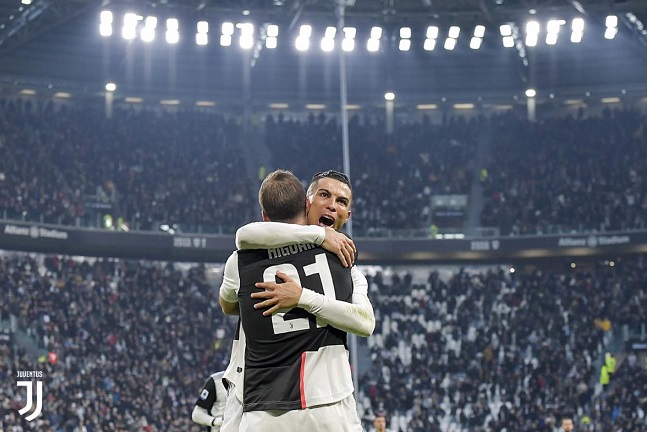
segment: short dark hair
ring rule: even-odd
[[[271,221],[282,222],[292,222],[305,215],[305,190],[302,183],[292,172],[284,170],[275,170],[264,179],[260,187],[258,198],[261,209]]]
[[[326,170],[328,171],[317,172],[312,178],[307,190],[307,194],[309,195],[313,193],[315,188],[318,181],[324,178],[331,178],[341,182],[347,185],[352,192],[352,186],[350,181],[348,177],[345,173],[339,171],[333,170]]]

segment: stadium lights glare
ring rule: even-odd
[[[342,50],[346,52],[353,51],[355,42],[354,39],[356,35],[356,28],[352,27],[346,27],[343,29],[344,35],[342,42]]]
[[[278,44],[278,39],[279,29],[278,25],[274,24],[269,24],[266,29],[266,35],[267,37],[265,41],[266,48],[273,49],[277,48]]]
[[[451,26],[449,30],[448,36],[449,38],[458,39],[458,38],[460,34],[460,27],[456,26]]]
[[[157,24],[157,17],[151,16],[146,17],[146,18],[144,27],[141,32],[140,36],[142,41],[147,42],[152,42],[155,38],[155,31]]]
[[[436,26],[430,26],[427,28],[426,37],[429,39],[437,39],[437,38],[439,34],[439,28]]]
[[[435,47],[436,43],[436,39],[426,39],[424,43],[423,48],[427,51],[433,51]]]
[[[337,29],[334,27],[329,26],[329,27],[326,28],[324,35],[324,37],[329,39],[333,39],[335,38]]]
[[[221,31],[223,35],[232,36],[234,32],[234,24],[230,22],[224,22],[221,27]]]
[[[371,39],[375,39],[379,40],[380,39],[382,35],[382,31],[383,31],[381,27],[373,27],[371,28],[370,37]]]
[[[270,49],[274,49],[277,48],[278,44],[278,40],[277,37],[267,37],[265,42],[266,48]]]
[[[512,36],[512,28],[509,24],[505,24],[500,26],[500,32],[501,36],[505,37],[508,36]]]
[[[116,84],[112,82],[108,82],[105,86],[105,90],[109,92],[115,92],[117,87]]]
[[[21,3],[25,5],[30,5],[32,2],[32,0],[22,0]]]
[[[616,35],[618,30],[617,26],[618,24],[618,20],[617,16],[613,15],[610,15],[606,17],[605,22],[606,28],[604,36],[606,39],[610,40],[614,39]]]
[[[104,37],[108,37],[112,36],[113,30],[113,13],[110,11],[102,11],[100,14],[100,25],[99,29],[100,35]]]
[[[605,24],[607,28],[614,28],[618,26],[618,17],[614,15],[608,15],[605,20]]]
[[[178,43],[179,39],[179,23],[177,19],[173,18],[169,18],[166,22],[166,41],[170,44],[174,44]]]
[[[208,22],[206,21],[200,21],[197,23],[196,44],[199,45],[203,46],[208,44]]]
[[[322,51],[326,52],[330,52],[334,50],[334,39],[332,39],[324,37],[321,41],[321,47]],[[297,39],[297,43],[299,43],[298,38]],[[296,49],[299,49],[298,45]],[[304,50],[307,49],[306,47]]]
[[[370,52],[375,52],[379,51],[379,47],[380,43],[379,39],[369,38],[369,40],[367,42],[367,50]]]
[[[479,37],[474,36],[474,37],[471,38],[470,43],[470,48],[475,50],[479,49],[482,43],[482,39]]]
[[[298,36],[295,41],[295,46],[297,50],[302,51],[307,51],[309,48],[310,42],[309,38],[302,36]],[[323,48],[323,43],[324,41],[322,39],[322,50]]]
[[[445,49],[450,51],[454,49],[456,45],[456,39],[449,37],[445,40],[444,47]]]
[[[409,50],[411,46],[411,40],[409,39],[401,39],[399,43],[399,50],[402,51],[409,51]]]
[[[123,21],[122,33],[122,37],[127,40],[132,40],[136,38],[136,28],[139,20],[144,18],[134,13],[125,13]]]
[[[392,92],[386,92],[384,95],[384,99],[387,101],[393,101],[395,98],[395,94]]]
[[[481,25],[477,25],[474,30],[474,36],[476,37],[483,38],[485,33],[485,26]]]
[[[515,44],[513,36],[505,36],[502,38],[503,46],[507,48],[511,48],[514,47]]]
[[[399,32],[401,40],[402,39],[410,39],[412,34],[411,29],[410,27],[402,27]]]
[[[254,25],[251,23],[239,23],[235,26],[240,29],[241,34],[239,40],[239,46],[243,49],[247,50],[252,48],[254,44]]]
[[[530,98],[534,98],[536,95],[536,90],[531,88],[528,88],[525,93],[526,97]]]
[[[267,26],[267,36],[270,37],[278,37],[279,32],[279,28],[278,25],[274,24],[271,24]]]

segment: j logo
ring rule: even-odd
[[[26,387],[27,389],[26,405],[18,411],[21,416],[22,415],[30,411],[32,407],[33,389],[33,381],[17,381],[17,385],[20,387]],[[33,413],[26,417],[25,416],[25,420],[29,421],[33,420],[39,416],[42,410],[42,381],[36,381],[37,386],[36,389],[36,407]]]

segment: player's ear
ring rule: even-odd
[[[306,214],[309,212],[311,203],[307,196],[306,196],[305,200],[305,204]]]
[[[262,211],[262,217],[263,221],[270,221],[270,220],[264,211],[263,213]]]

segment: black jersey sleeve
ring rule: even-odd
[[[209,413],[215,402],[217,397],[215,383],[213,378],[209,376],[209,378],[204,385],[196,402],[196,405],[206,409]]]

